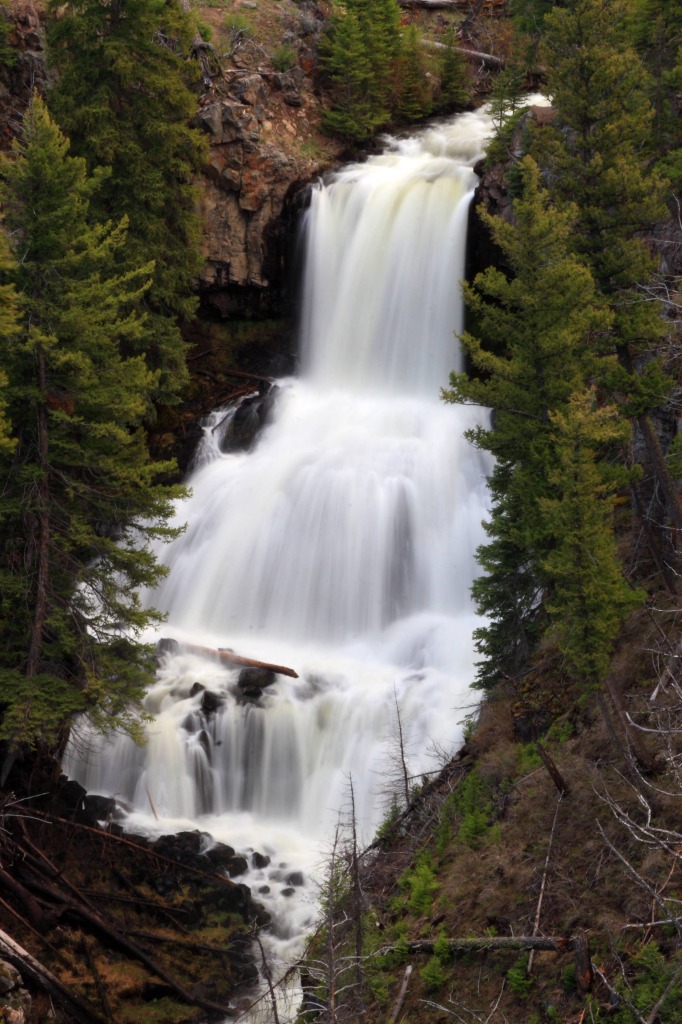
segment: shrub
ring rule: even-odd
[[[281,45],[274,50],[272,57],[272,64],[276,71],[281,72],[285,72],[293,68],[297,62],[297,56],[295,51],[288,45]]]

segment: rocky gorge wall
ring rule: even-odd
[[[204,55],[204,91],[198,98],[196,126],[207,134],[210,144],[209,159],[198,182],[205,264],[198,283],[203,313],[212,319],[239,316],[270,316],[282,314],[297,192],[332,163],[339,147],[330,140],[321,140],[316,131],[321,103],[314,78],[317,45],[324,23],[324,14],[315,3],[286,0],[277,5],[277,37],[293,56],[292,66],[277,72],[266,47],[239,30],[218,37]],[[49,84],[45,47],[44,13],[40,4],[19,1],[6,7],[5,16],[9,23],[8,43],[14,52],[12,60],[0,68],[0,147],[8,151],[21,126],[22,114],[34,88],[43,91]],[[236,5],[234,19],[257,12],[256,0],[246,0]]]

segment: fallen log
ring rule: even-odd
[[[62,1006],[77,1024],[106,1024],[106,1020],[90,1005],[73,993],[64,985],[46,968],[27,951],[17,943],[5,931],[0,931],[0,956],[14,966],[25,979],[44,991],[57,1003]]]
[[[536,950],[558,952],[571,948],[572,940],[556,939],[539,936],[490,936],[447,940],[449,951],[453,953],[493,950]],[[418,953],[433,953],[436,940],[429,940],[425,939],[408,942],[407,947],[409,952]]]
[[[287,667],[240,656],[229,650],[221,648],[216,649],[194,644],[182,643],[179,647],[188,652],[217,658],[226,663],[238,666],[264,669],[293,678],[299,678],[298,673]]]
[[[468,60],[499,68],[504,67],[505,63],[502,59],[496,56],[482,52],[462,47],[456,46],[452,48],[457,52],[465,56]],[[430,40],[421,40],[421,45],[432,49],[445,50],[450,48],[445,44]]]

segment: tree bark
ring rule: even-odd
[[[569,795],[569,788],[550,755],[538,739],[536,746],[539,755],[558,791],[560,796]]]
[[[533,950],[561,952],[571,948],[574,940],[556,939],[539,936],[496,936],[488,937],[447,940],[449,950],[453,953],[492,950]],[[407,947],[410,953],[433,953],[436,940],[429,940],[425,939],[408,942]]]

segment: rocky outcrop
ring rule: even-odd
[[[219,58],[208,91],[198,99],[196,125],[208,134],[210,149],[207,164],[199,181],[205,263],[199,282],[202,304],[210,316],[221,318],[246,312],[251,314],[279,312],[293,229],[287,222],[287,208],[292,196],[319,173],[335,151],[331,143],[322,154],[310,156],[321,102],[314,92],[315,53],[325,19],[315,3],[283,0],[276,10],[283,31],[278,39],[289,47],[294,59],[286,72],[277,71],[264,48],[255,44]],[[0,67],[0,147],[8,149],[21,124],[21,117],[33,88],[43,89],[48,83],[42,5],[16,0],[3,14],[8,23],[7,41],[14,51],[12,60]]]
[[[9,149],[20,128],[23,114],[33,89],[43,90],[49,80],[45,58],[45,38],[43,18],[38,6],[32,3],[17,2],[0,8],[0,29],[8,49],[0,66],[0,149],[5,150]]]
[[[247,55],[235,57],[217,85],[202,100],[196,122],[210,137],[210,156],[202,178],[201,202],[205,264],[200,283],[203,301],[214,315],[225,317],[238,310],[246,295],[272,309],[285,280],[292,235],[287,219],[287,207],[298,190],[320,173],[330,156],[309,156],[316,145],[310,141],[319,118],[320,99],[315,95],[312,75],[315,64],[314,53],[325,21],[315,3],[290,4],[284,37],[298,57],[293,67],[284,72],[275,71],[264,59],[255,68]]]

